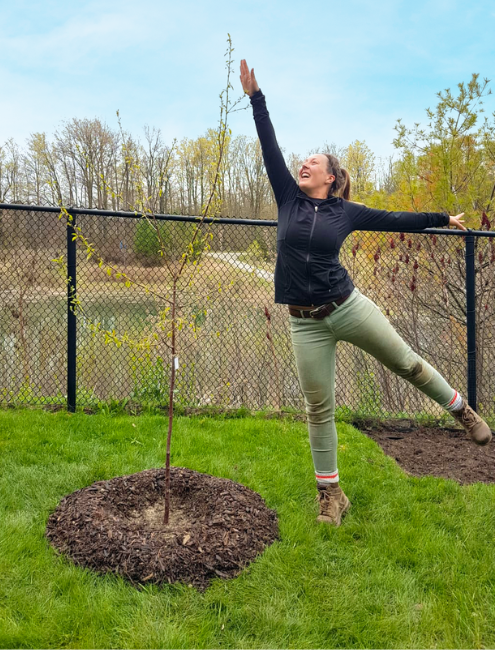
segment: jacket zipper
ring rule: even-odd
[[[311,242],[315,226],[317,215],[318,209],[318,205],[315,205],[315,211],[311,230],[308,244],[307,261],[308,283],[308,288],[309,296],[311,300],[312,305],[311,289],[310,272],[309,266],[310,254],[310,250]]]

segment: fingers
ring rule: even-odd
[[[462,230],[467,232],[467,228],[463,225],[462,225],[464,221],[465,220],[460,218],[463,217],[465,213],[464,212],[459,214],[455,216],[455,218],[458,223],[458,227]]]
[[[245,78],[249,78],[250,72],[249,74],[249,69],[245,60],[243,60],[242,59],[240,68],[241,74],[241,76]]]
[[[247,89],[249,71],[247,67],[246,59],[242,59],[240,65],[240,73],[241,71],[240,78],[241,84],[245,92]]]
[[[464,216],[464,212],[459,215],[450,217],[449,226],[452,226],[463,231],[467,231],[468,230],[463,224],[464,220],[459,217]]]
[[[245,59],[242,59],[240,65],[241,76],[245,76],[248,78],[254,78],[254,68],[252,69],[250,74],[249,68]]]

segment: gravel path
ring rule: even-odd
[[[245,262],[243,262],[238,258],[242,257],[243,253],[231,252],[215,252],[213,253],[209,253],[209,257],[210,257],[224,261],[239,269],[250,273],[254,273],[257,277],[268,281],[273,282],[274,278],[274,273],[260,269],[259,269]]]

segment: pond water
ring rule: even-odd
[[[12,396],[30,386],[30,390],[41,397],[66,392],[67,336],[67,298],[61,296],[36,299],[25,303],[22,308],[22,319],[18,308],[11,305],[3,308],[0,320],[0,390],[3,397]],[[120,301],[102,301],[84,303],[84,313],[78,316],[78,363],[83,362],[85,346],[94,347],[95,341],[89,325],[100,323],[101,328],[121,332],[128,331],[138,338],[143,331],[150,317],[157,315],[157,308],[153,301],[130,304]]]
[[[177,397],[188,403],[196,401],[246,403],[250,401],[263,405],[273,387],[273,361],[266,339],[266,322],[263,310],[257,305],[246,305],[241,297],[237,300],[229,299],[214,305],[206,317],[199,312],[200,337],[197,341],[191,328],[186,325],[180,335],[180,364],[177,380]],[[169,351],[164,344],[165,337],[161,336],[151,351],[140,351],[128,345],[116,346],[113,342],[105,345],[104,334],[94,335],[91,327],[99,324],[102,329],[116,332],[120,336],[126,332],[133,340],[141,340],[151,333],[160,309],[153,299],[134,302],[113,299],[86,301],[82,298],[84,312],[78,316],[77,337],[77,366],[78,404],[94,399],[121,398],[138,394],[144,399],[152,398],[165,401],[168,388]],[[4,310],[4,317],[0,319],[0,399],[9,402],[41,402],[56,398],[63,403],[66,392],[67,339],[67,297],[60,295],[30,301],[23,306],[23,322],[14,309]],[[283,365],[290,356],[285,314],[271,319],[278,345],[286,347],[279,361]],[[285,386],[292,399],[299,391],[293,367],[283,374]]]

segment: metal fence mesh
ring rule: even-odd
[[[179,404],[253,408],[284,407],[304,408],[291,347],[287,307],[273,304],[273,276],[276,247],[276,227],[215,223],[203,226],[181,283],[178,300],[183,323],[178,336],[179,366],[175,398]],[[170,270],[179,266],[195,224],[164,219],[159,226],[163,257],[157,252],[160,245],[155,231],[144,219],[78,214],[76,223],[106,262],[99,267],[96,255],[88,259],[85,247],[77,243],[77,292],[80,303],[77,318],[77,404],[81,406],[107,400],[129,398],[139,403],[167,404],[170,358],[164,313],[171,288]],[[53,213],[3,209],[0,213],[0,377],[1,402],[9,404],[64,403],[66,398],[67,356],[67,282],[54,259],[66,256],[66,223]],[[340,257],[358,288],[380,307],[406,341],[445,376],[461,393],[466,393],[466,312],[464,242],[462,237],[359,232],[347,238]],[[337,355],[336,405],[367,415],[427,413],[440,416],[441,410],[435,403],[357,348],[340,342]],[[479,412],[494,415],[495,382],[491,369],[495,357],[494,239],[478,238],[476,253],[476,286]],[[111,336],[129,339],[120,345]],[[206,241],[210,246],[200,255]]]
[[[66,323],[67,297],[66,282],[51,259],[65,252],[66,233],[56,214],[25,211],[13,211],[1,210],[0,215],[0,368],[1,375],[0,388],[2,402],[13,403],[41,404],[51,402],[63,403],[66,391],[67,365]]]

